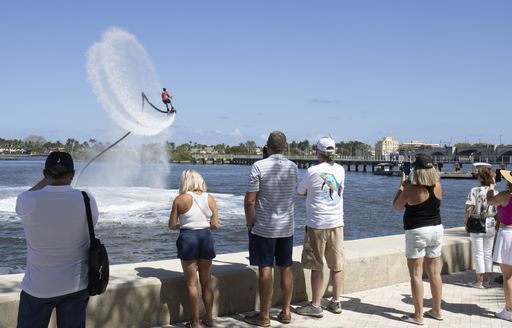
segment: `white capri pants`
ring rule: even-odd
[[[492,217],[486,219],[486,233],[470,233],[470,237],[472,244],[472,251],[473,261],[476,273],[479,274],[488,273],[492,272],[493,258],[493,254],[492,254],[494,239],[496,233],[495,228],[495,219]]]

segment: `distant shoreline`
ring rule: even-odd
[[[0,154],[0,160],[21,160],[25,158],[34,158],[39,157],[43,158],[47,156],[48,155],[38,154],[31,155],[29,154]]]

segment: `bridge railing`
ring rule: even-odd
[[[406,156],[345,156],[337,155],[333,158],[338,161],[365,162],[399,162],[410,161],[412,157]],[[257,160],[262,158],[262,155],[224,154],[192,154],[192,158],[195,160],[227,160],[240,159]],[[297,161],[304,160],[313,161],[317,159],[316,155],[293,155],[291,156],[285,155],[285,157],[293,161]]]

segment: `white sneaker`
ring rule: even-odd
[[[512,321],[512,311],[507,311],[505,307],[501,312],[497,312],[496,315],[496,317],[509,321]]]
[[[469,282],[471,283],[467,283],[466,286],[469,287],[480,289],[481,289],[485,288],[481,282]]]

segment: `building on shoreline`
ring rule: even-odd
[[[395,140],[390,137],[384,137],[383,139],[376,142],[375,147],[375,155],[378,156],[386,156],[390,155],[394,153],[398,153],[399,147],[399,141]]]

